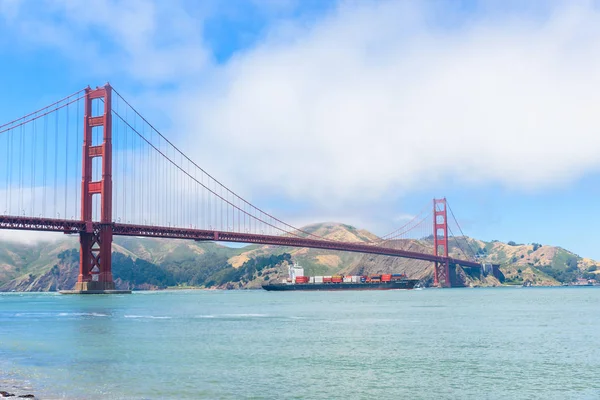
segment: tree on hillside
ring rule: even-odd
[[[120,279],[134,286],[139,285],[148,284],[163,288],[169,286],[175,285],[175,279],[171,273],[154,264],[139,258],[134,261],[131,257],[118,253],[112,253],[112,265],[113,275],[115,279]]]

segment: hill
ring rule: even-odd
[[[135,289],[156,289],[176,286],[185,287],[256,288],[265,281],[285,276],[288,264],[294,261],[303,266],[307,275],[403,273],[429,284],[433,281],[433,263],[416,260],[365,254],[314,249],[255,245],[238,248],[231,248],[216,243],[128,237],[116,237],[113,246],[113,273],[117,287]],[[484,262],[500,264],[504,278],[502,282],[490,275],[482,279],[465,267],[451,270],[457,283],[467,286],[480,286],[505,284],[520,284],[529,281],[536,285],[557,285],[583,279],[595,278],[600,271],[600,263],[579,256],[562,248],[534,243],[530,244],[503,243],[498,241],[487,242],[470,238],[464,238],[470,248]],[[33,244],[22,244],[11,242],[0,242],[0,291],[50,291],[74,287],[78,272],[78,238],[67,236],[53,242],[41,242]],[[353,242],[366,242],[377,238],[374,234],[348,225],[330,222],[306,226],[303,230],[329,239]],[[396,248],[420,252],[432,252],[433,244],[431,237],[420,240],[400,240],[389,243]],[[452,244],[449,249],[451,256],[458,258],[465,257],[461,248]]]
[[[561,247],[544,245],[538,243],[524,244],[518,244],[512,241],[505,243],[497,241],[486,242],[468,238],[468,242],[484,261],[500,264],[507,283],[518,284],[528,281],[536,285],[555,285],[574,282],[578,279],[595,279],[600,278],[600,263],[591,259],[582,257]]]
[[[205,278],[221,269],[229,267],[228,260],[239,253],[241,249],[234,249],[210,242],[178,241],[162,239],[145,239],[129,237],[116,237],[113,246],[113,273],[117,286],[121,288],[146,289],[154,289],[179,285],[199,286],[203,284]],[[42,242],[26,245],[9,242],[0,242],[0,290],[33,291],[59,290],[73,287],[78,276],[79,246],[77,237],[67,237],[51,242]]]

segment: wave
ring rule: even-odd
[[[62,312],[57,315],[63,317],[68,316],[85,316],[102,317],[106,317],[110,316],[108,314],[92,312]]]
[[[203,314],[194,316],[193,318],[202,319],[216,319],[239,318],[258,318],[269,317],[269,314],[249,313],[238,313],[234,314],[215,314],[217,315],[209,314]]]
[[[13,315],[16,317],[40,317],[54,316],[58,315],[54,313],[42,312],[23,312],[21,313],[17,313]]]
[[[161,316],[143,315],[127,315],[123,316],[126,318],[139,319],[170,319],[173,317],[167,316]]]
[[[252,313],[243,313],[239,314],[225,314],[222,316],[229,317],[266,317],[270,316],[266,314]]]
[[[192,318],[203,319],[208,319],[231,318],[261,318],[272,317],[268,314],[254,313],[238,313],[236,314],[223,314],[213,315],[211,314],[197,315]],[[285,319],[302,320],[307,319],[307,317],[301,316],[285,316],[281,317]],[[278,317],[275,316],[275,318],[280,318]]]
[[[15,313],[13,317],[23,317],[27,318],[46,317],[52,318],[53,317],[80,317],[84,316],[89,317],[108,317],[108,314],[93,312],[62,312],[58,313],[54,312],[21,312],[19,313]]]

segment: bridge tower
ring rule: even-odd
[[[113,234],[112,221],[112,149],[111,86],[107,85],[95,89],[85,88],[84,133],[82,159],[82,176],[81,219],[85,224],[85,230],[80,233],[80,271],[74,291],[87,292],[114,290],[114,285],[111,268],[111,247]],[[94,195],[100,195],[100,224],[94,224],[92,210]],[[101,158],[101,180],[93,181],[93,166],[98,164],[92,162],[96,158]],[[98,109],[103,109],[103,114],[93,115],[93,100],[100,102]],[[100,144],[100,133],[103,140]]]
[[[450,279],[448,255],[448,240],[447,209],[446,198],[441,199],[433,199],[433,208],[434,255],[438,256],[442,256],[446,258],[444,263],[435,262],[434,281],[434,285],[440,287],[451,287]]]

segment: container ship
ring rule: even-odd
[[[419,281],[415,279],[407,279],[406,275],[402,274],[387,274],[368,276],[344,276],[340,275],[326,276],[304,276],[304,269],[295,265],[289,267],[289,277],[285,279],[262,285],[262,288],[268,291],[325,291],[348,290],[381,290],[404,289],[413,289]]]

